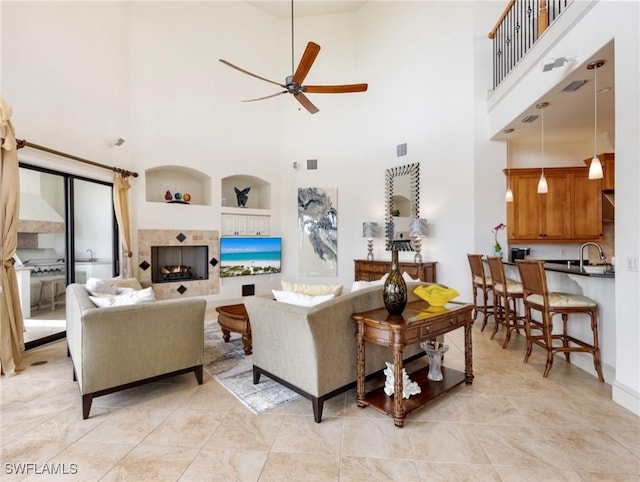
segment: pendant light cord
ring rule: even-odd
[[[596,67],[592,70],[594,70],[594,157],[597,156],[597,73],[598,67]]]
[[[541,112],[541,156],[542,172],[543,177],[544,175],[544,107],[542,107]]]

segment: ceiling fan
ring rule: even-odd
[[[319,110],[308,98],[304,93],[319,93],[323,94],[334,93],[345,93],[362,92],[366,91],[368,87],[367,83],[335,85],[303,85],[304,80],[309,72],[320,50],[320,46],[313,42],[309,42],[297,67],[294,73],[294,29],[293,0],[292,0],[291,5],[292,69],[292,75],[286,76],[284,84],[264,78],[241,68],[223,59],[218,59],[224,64],[239,71],[251,76],[279,86],[284,90],[270,95],[258,98],[245,100],[242,102],[252,102],[272,98],[284,94],[290,93],[306,110],[312,114],[316,114]]]

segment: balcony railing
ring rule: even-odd
[[[488,37],[493,40],[493,88],[495,89],[525,55],[543,33],[574,0],[510,0],[508,4],[493,29],[489,32]]]

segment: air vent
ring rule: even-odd
[[[397,144],[397,157],[399,157],[407,155],[407,143]]]
[[[307,159],[307,170],[317,170],[318,166],[318,163],[317,159]]]
[[[525,117],[521,120],[521,123],[530,123],[536,120],[539,116],[535,114],[533,115],[529,115]]]
[[[562,89],[562,92],[573,92],[580,88],[589,81],[586,80],[576,80],[570,83]]]

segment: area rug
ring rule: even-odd
[[[228,344],[224,342],[220,327],[216,320],[206,320],[205,325],[204,356],[204,368],[216,380],[254,413],[261,413],[290,402],[301,396],[262,374],[259,384],[253,385],[252,356],[244,354],[241,336],[236,333],[231,333],[231,338]]]

